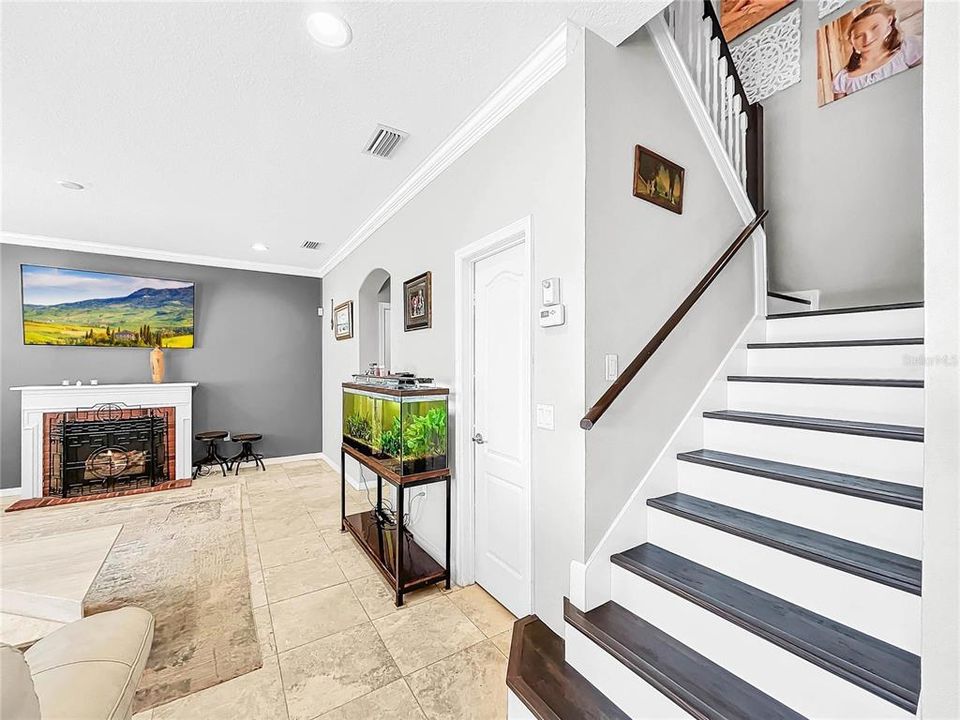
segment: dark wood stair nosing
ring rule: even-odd
[[[577,671],[564,660],[565,644],[563,638],[556,635],[535,615],[528,615],[514,622],[511,640],[511,646],[507,664],[506,685],[538,720],[629,720],[628,716]],[[529,668],[524,659],[531,651],[537,661],[550,669],[543,674],[555,683],[562,683],[571,693],[561,695],[570,710],[576,710],[576,714],[559,714],[555,708],[557,697],[545,698],[528,680],[526,674],[543,668]],[[546,636],[551,647],[527,647],[526,636],[530,629]]]
[[[725,522],[676,504],[674,499],[688,497],[679,492],[666,496],[648,499],[646,504],[653,508],[712,528],[801,558],[840,571],[883,585],[915,595],[921,595],[920,564],[917,560],[917,576],[915,580],[900,574],[893,573],[846,558],[839,557],[837,553],[824,546],[817,550],[801,546],[795,540],[775,537],[775,532],[762,533],[756,530],[744,527],[732,521]],[[780,535],[783,535],[783,529],[802,530],[816,537],[818,541],[828,540],[845,547],[867,548],[872,552],[914,561],[915,559],[893,553],[774,519],[768,518],[710,501],[696,500],[721,508],[726,512],[750,516],[780,527]]]
[[[797,349],[853,347],[915,346],[924,344],[924,337],[900,337],[892,338],[845,340],[790,341],[759,342],[747,343],[747,350],[784,349]]]
[[[695,451],[681,452],[676,455],[678,461],[685,462],[807,487],[912,509],[923,510],[922,488],[913,486],[818,469],[726,453],[702,449]],[[831,476],[836,480],[818,478],[808,473],[793,472],[792,468],[798,471],[806,470]],[[868,482],[855,485],[842,482],[845,476]],[[744,459],[766,463],[769,467],[742,462]],[[725,456],[716,458],[701,454],[705,452]],[[875,489],[870,489],[869,483],[877,484]],[[896,492],[897,488],[914,492]]]
[[[922,308],[924,305],[923,301],[885,304],[869,306],[859,306],[844,308],[838,308],[810,311],[799,311],[783,313],[773,313],[766,316],[768,320],[793,318],[800,317],[812,317],[841,314],[845,314],[869,312],[878,312],[894,310],[913,309]]]
[[[876,674],[851,661],[816,646],[778,628],[740,609],[708,596],[707,592],[699,592],[655,569],[636,561],[624,552],[611,556],[611,562],[627,571],[647,580],[720,617],[827,671],[840,677],[910,712],[916,712],[919,698],[919,690],[909,689]],[[755,588],[753,589],[788,606],[794,606],[813,615],[819,615]]]
[[[568,598],[564,598],[564,620],[648,684],[698,720],[723,720],[726,716],[715,711],[711,706],[682,685],[678,680],[662,670],[658,666],[639,655],[603,628],[591,621],[589,615],[573,605]],[[774,703],[782,706],[790,717],[803,720],[801,716],[770,696],[753,687],[729,671],[671,637],[651,624],[645,624],[691,654],[699,656],[703,661],[703,669],[716,668],[724,675],[729,675]],[[616,606],[623,613],[632,615],[628,609]],[[633,616],[638,622],[646,622],[639,618]]]
[[[923,442],[924,438],[923,428],[911,426],[842,420],[837,419],[730,410],[703,411],[703,418],[736,422],[758,424],[819,432],[827,432],[910,442]]]
[[[726,379],[730,382],[763,383],[772,384],[804,384],[842,386],[886,387],[895,388],[923,389],[924,381],[920,379],[872,378],[843,378],[821,377],[779,376],[753,375],[728,375]]]

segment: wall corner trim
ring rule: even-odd
[[[429,155],[346,240],[322,265],[319,272],[321,277],[333,269],[373,234],[457,159],[473,146],[548,81],[566,66],[568,29],[572,24],[565,20],[535,51]]]
[[[3,231],[0,235],[0,244],[5,244],[99,254],[176,263],[308,277],[320,277],[320,273],[315,269],[311,268],[257,262],[192,254],[130,246]]]

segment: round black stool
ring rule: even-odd
[[[229,435],[226,431],[206,431],[195,434],[195,440],[207,443],[207,455],[203,458],[193,463],[194,467],[193,476],[194,480],[200,473],[202,468],[218,464],[225,478],[226,470],[225,464],[227,460],[219,454],[218,450],[217,441],[224,439]]]
[[[253,452],[252,443],[262,439],[262,434],[256,433],[233,433],[231,436],[231,441],[241,443],[241,450],[227,461],[227,465],[228,469],[232,469],[232,465],[236,463],[235,475],[239,474],[240,463],[245,462],[255,462],[262,470],[267,471],[262,460],[263,455]]]

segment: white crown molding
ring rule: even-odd
[[[420,164],[320,267],[321,277],[333,269],[409,202],[434,179],[563,68],[566,64],[568,23],[565,21],[478,107]]]
[[[0,244],[6,244],[54,249],[169,262],[280,274],[313,277],[321,277],[317,269],[285,265],[281,265],[167,251],[120,245],[3,231],[0,235]]]

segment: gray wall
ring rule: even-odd
[[[25,247],[4,244],[0,246],[0,378],[2,437],[1,488],[20,485],[19,394],[8,389],[11,385],[56,384],[63,379],[108,382],[150,382],[148,349],[25,346],[22,341],[19,264],[27,263],[186,280],[196,282],[195,349],[167,350],[167,381],[200,381],[194,393],[193,425],[196,432],[206,429],[262,432],[265,438],[258,446],[266,456],[284,456],[321,451],[321,320],[315,311],[321,303],[321,281],[317,279]],[[194,456],[202,449],[195,444]]]
[[[766,204],[771,211],[767,223],[770,288],[777,290],[821,289],[821,307],[914,300],[923,298],[922,255],[922,65],[819,109],[817,105],[816,31],[819,25],[816,2],[798,2],[802,9],[801,48],[802,82],[764,100]],[[831,16],[830,20],[857,6],[853,1]]]
[[[642,30],[617,49],[587,32],[586,52],[586,407],[591,406],[611,383],[604,379],[604,353],[618,354],[621,371],[654,334],[744,226],[699,133],[646,30]],[[751,245],[746,246],[596,426],[586,434],[586,553],[594,548],[752,316],[754,308]],[[634,145],[641,144],[684,166],[686,183],[682,216],[632,196]]]
[[[391,274],[391,347],[393,368],[425,374],[452,388],[455,380],[454,251],[529,215],[532,219],[535,280],[560,276],[568,322],[563,326],[543,330],[534,324],[532,349],[534,354],[533,401],[555,405],[555,431],[534,430],[532,445],[533,489],[534,611],[557,632],[563,633],[562,598],[568,591],[570,561],[583,557],[583,435],[577,424],[583,409],[583,299],[584,183],[582,34],[572,33],[567,66],[456,161],[324,278],[324,305],[357,298],[362,283],[372,269],[382,267]],[[326,452],[333,457],[341,439],[340,383],[359,367],[358,338],[336,342],[329,331],[324,331],[324,427]],[[427,270],[432,272],[433,322],[430,330],[403,332],[402,282]],[[427,496],[413,530],[426,550],[443,557],[443,487],[427,486]],[[458,422],[456,394],[451,396],[451,443]],[[454,457],[453,499],[456,504],[459,481]],[[348,472],[358,478],[355,465],[348,461]]]

